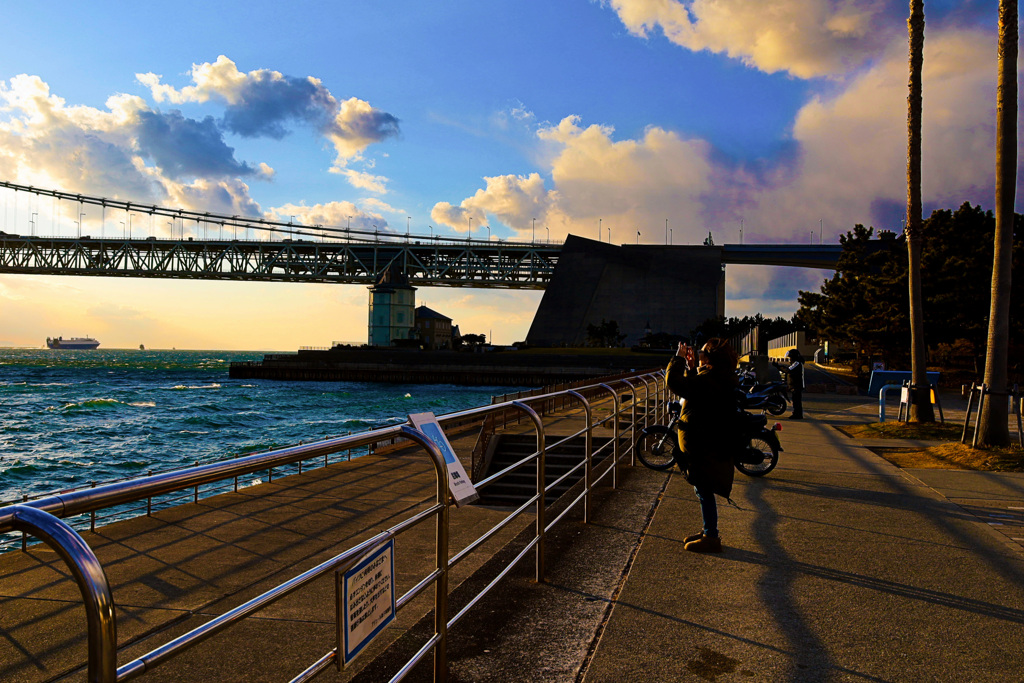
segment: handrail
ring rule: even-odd
[[[22,505],[14,505],[10,515],[12,528],[34,534],[60,556],[73,575],[83,597],[88,628],[88,682],[101,683],[113,680],[116,664],[116,624],[113,598],[104,570],[93,552],[81,537],[69,525],[47,512]]]
[[[536,581],[545,581],[545,534],[583,499],[585,524],[590,522],[593,505],[591,490],[612,470],[612,487],[617,486],[617,468],[621,457],[619,421],[624,408],[615,385],[622,384],[631,390],[632,431],[636,432],[637,389],[629,379],[645,382],[645,421],[651,412],[649,376],[658,387],[658,374],[645,374],[461,411],[437,418],[441,424],[469,423],[488,414],[511,409],[524,413],[534,424],[538,451],[502,471],[506,474],[533,460],[537,463],[536,491],[530,500],[449,559],[449,511],[448,474],[443,455],[427,436],[410,425],[400,425],[141,478],[44,497],[34,501],[0,508],[0,532],[14,530],[32,533],[59,553],[77,581],[85,602],[89,635],[89,683],[108,683],[131,680],[304,586],[328,572],[343,572],[387,541],[433,516],[437,522],[433,570],[395,603],[398,610],[434,583],[434,634],[392,680],[400,680],[432,650],[435,681],[445,680],[447,665],[447,632],[532,550],[536,559]],[[435,503],[390,528],[134,660],[116,669],[116,624],[113,599],[102,566],[84,540],[68,524],[58,519],[223,479],[387,440],[409,440],[428,452],[434,466],[437,490]],[[586,426],[567,440],[585,434],[584,489],[549,525],[546,521],[546,483],[546,431],[539,413],[529,404],[568,398],[581,402]],[[448,619],[448,570],[534,505],[536,509],[534,536],[510,563],[452,619]],[[613,407],[610,418],[614,435],[608,467],[594,480],[593,417],[590,394],[611,392]],[[341,618],[338,614],[338,645],[297,676],[294,681],[308,681],[335,662],[340,669],[342,657]]]

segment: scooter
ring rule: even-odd
[[[771,428],[767,428],[767,415],[752,414],[740,408],[737,415],[737,422],[741,431],[741,438],[748,441],[746,446],[734,455],[733,464],[740,472],[753,477],[764,476],[774,469],[778,462],[779,452],[783,450],[776,432],[782,429],[781,423],[775,423]],[[667,470],[675,464],[674,452],[677,448],[677,432],[682,403],[673,400],[669,405],[670,422],[666,425],[652,425],[643,429],[636,443],[636,453],[643,465],[656,470]]]

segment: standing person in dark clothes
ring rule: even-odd
[[[669,388],[684,401],[679,426],[679,450],[677,460],[687,482],[694,486],[700,505],[704,525],[702,531],[684,538],[684,549],[693,552],[722,552],[722,546],[719,534],[716,494],[728,499],[733,482],[733,461],[724,445],[734,431],[737,411],[736,378],[737,355],[727,342],[713,337],[699,351],[680,342],[676,355],[668,365],[666,378]]]
[[[790,364],[782,366],[776,365],[779,370],[786,373],[790,390],[792,394],[793,409],[790,419],[803,419],[802,404],[802,391],[805,385],[804,374],[804,359],[802,355],[796,348],[788,350],[786,357]]]

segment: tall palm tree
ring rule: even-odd
[[[1018,11],[1016,0],[1000,0],[999,13],[995,196],[995,238],[986,362],[984,381],[993,393],[992,400],[988,401],[981,417],[978,438],[979,443],[986,445],[1010,445],[1006,403],[1004,398],[1008,383],[1009,314],[1017,154],[1017,91]]]
[[[923,308],[921,282],[922,221],[921,180],[922,74],[925,20],[924,13],[924,0],[910,0],[910,15],[908,19],[909,48],[908,149],[907,185],[908,189],[907,217],[905,230],[908,252],[909,310],[911,334],[911,349],[912,383],[919,390],[911,392],[913,398],[909,414],[910,421],[935,422],[926,373],[926,347],[924,339]]]

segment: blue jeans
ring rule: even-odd
[[[715,494],[709,490],[694,488],[699,501],[704,525],[703,532],[704,536],[715,538],[719,536],[717,521],[718,523],[717,504],[715,498]]]

